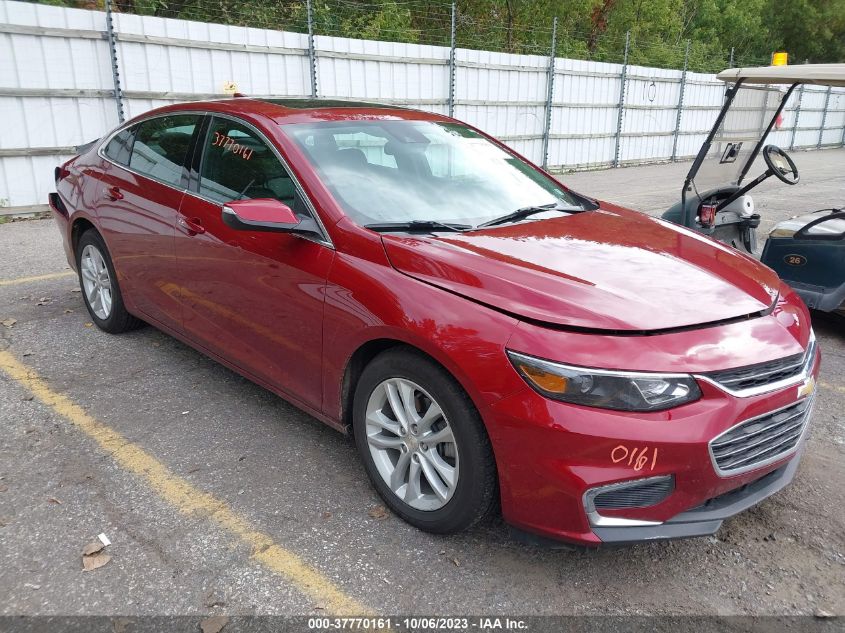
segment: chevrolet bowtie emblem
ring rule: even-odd
[[[811,375],[804,383],[798,387],[797,397],[800,398],[811,395],[814,391],[815,387],[815,379]]]

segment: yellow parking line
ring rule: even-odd
[[[0,351],[0,370],[29,391],[38,400],[66,419],[91,438],[121,467],[143,479],[159,496],[185,514],[200,513],[207,516],[252,548],[252,558],[283,577],[329,612],[338,615],[373,615],[370,610],[346,594],[328,578],[292,552],[275,543],[270,536],[256,529],[223,501],[197,488],[116,431],[95,419],[69,398],[52,390],[36,372],[19,361],[9,351]]]
[[[834,385],[824,382],[820,382],[819,385],[824,388],[845,393],[845,387],[836,385]]]
[[[61,272],[13,279],[0,279],[0,286],[6,286],[24,284],[28,283],[62,278],[76,276],[76,273],[72,271],[65,271]]]

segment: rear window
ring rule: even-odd
[[[136,126],[122,130],[111,139],[103,150],[104,155],[114,162],[123,165],[129,164],[132,147],[132,140]]]

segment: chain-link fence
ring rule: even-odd
[[[646,40],[630,32],[621,36],[575,28],[553,20],[541,24],[513,18],[502,7],[481,16],[463,11],[461,4],[434,0],[357,1],[351,0],[96,0],[79,9],[0,0],[0,57],[12,61],[0,78],[0,107],[8,123],[0,140],[0,206],[20,208],[41,203],[51,189],[52,166],[73,153],[74,146],[100,136],[121,120],[175,101],[219,98],[236,91],[252,95],[348,98],[408,106],[455,116],[492,134],[537,164],[556,171],[673,160],[692,156],[702,143],[722,103],[725,86],[708,73],[732,65],[762,65],[769,60],[741,58],[732,51],[713,51],[700,43]],[[845,126],[845,92],[807,85],[792,95],[783,115],[782,127],[791,131],[790,147],[805,148],[842,145]]]

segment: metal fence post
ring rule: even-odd
[[[454,114],[454,109],[456,78],[456,36],[457,32],[456,27],[456,1],[453,0],[451,7],[451,24],[450,45],[449,68],[448,114],[451,118]]]
[[[626,31],[626,35],[623,61],[623,65],[620,78],[620,87],[617,126],[615,137],[615,148],[613,166],[618,168],[620,161],[621,137],[622,131],[627,74],[630,39],[630,31]]]
[[[730,54],[729,63],[728,67],[733,69],[734,61],[734,51],[735,51],[734,47],[731,47]]]
[[[817,149],[820,149],[822,145],[823,136],[825,129],[829,106],[830,98],[832,90],[832,87],[829,86],[826,93],[824,109],[822,114],[822,118],[819,133],[817,145]]]
[[[548,67],[547,88],[545,118],[543,137],[543,148],[542,152],[543,158],[542,165],[543,169],[547,169],[551,121],[552,117],[552,107],[554,88],[555,67],[556,53],[556,43],[558,19],[556,16],[553,21],[551,48]]]
[[[307,16],[308,40],[308,50],[310,74],[311,98],[317,98],[317,78],[316,57],[313,22],[313,9],[312,0],[307,0],[306,4]]]
[[[112,74],[114,89],[114,98],[116,103],[118,119],[120,123],[124,122],[125,118],[123,102],[123,96],[120,79],[119,68],[116,45],[116,40],[114,28],[111,0],[105,0],[107,36],[106,37],[109,48]]]
[[[798,100],[796,108],[795,119],[792,130],[790,145],[789,149],[791,152],[794,148],[797,130],[799,122],[803,97],[804,90],[804,86],[803,82],[799,87]]]
[[[845,147],[845,122],[843,122],[843,131],[840,145],[844,147]]]
[[[684,101],[687,74],[690,48],[691,43],[688,38],[686,45],[683,69],[682,74],[680,79],[679,96],[677,111],[676,124],[674,135],[672,154],[671,158],[672,162],[677,162],[677,151]]]

